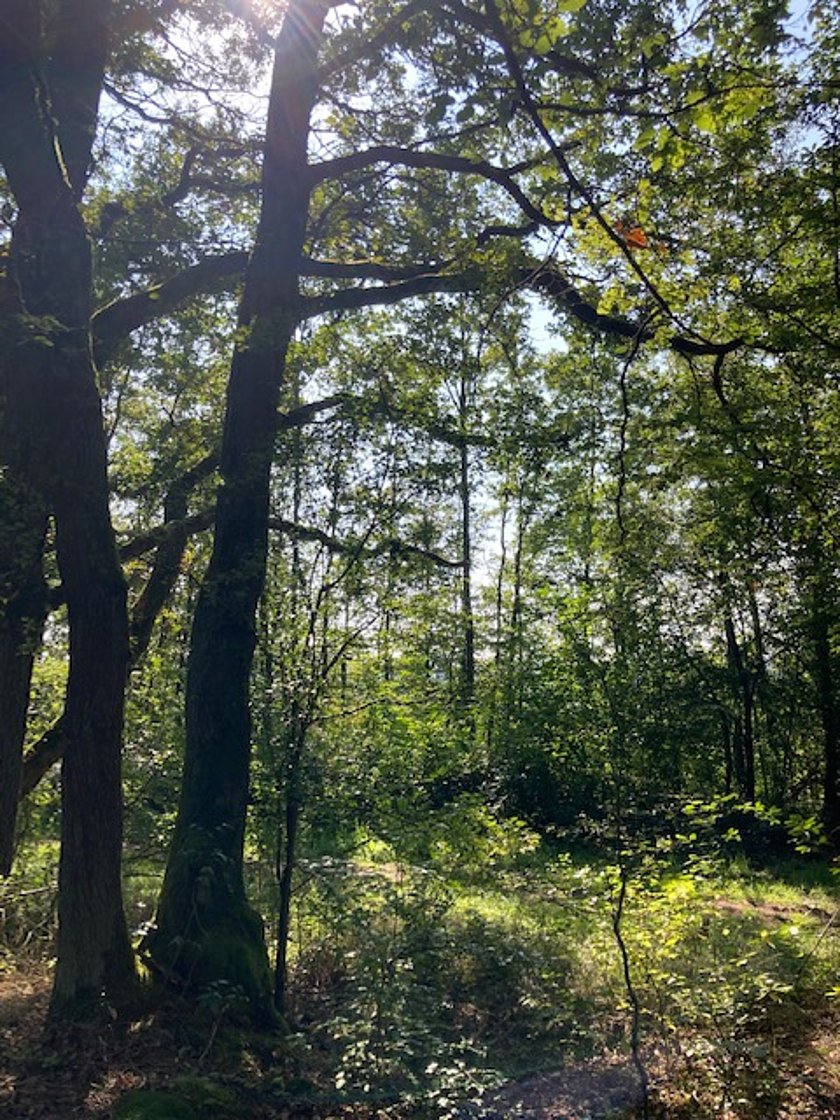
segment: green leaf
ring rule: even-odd
[[[693,115],[694,122],[697,128],[701,131],[709,133],[713,133],[717,131],[718,125],[718,117],[711,105],[703,104]]]
[[[766,103],[766,90],[753,88],[732,91],[727,98],[727,110],[731,117],[737,121],[744,122],[753,118]]]
[[[656,137],[656,133],[652,125],[648,125],[639,133],[634,142],[633,146],[635,151],[642,151],[651,146]]]

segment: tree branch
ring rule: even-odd
[[[430,294],[472,291],[479,287],[484,274],[479,269],[455,273],[431,272],[390,284],[342,290],[325,296],[304,298],[301,317],[308,318],[331,312],[345,312],[372,306],[390,305],[405,299]],[[555,265],[536,262],[531,266],[523,266],[514,277],[514,283],[547,297],[555,306],[571,315],[586,326],[608,335],[645,341],[653,337],[655,331],[630,319],[600,313],[560,271]],[[720,343],[673,334],[669,341],[670,348],[681,354],[696,356],[727,354],[743,346],[743,338]],[[330,276],[329,262],[319,262],[319,276]],[[342,277],[348,278],[347,266],[342,266]]]
[[[436,6],[435,0],[410,0],[375,32],[360,43],[331,59],[321,68],[320,77],[322,82],[342,70],[373,54],[393,41],[395,33],[417,15]]]
[[[352,555],[361,558],[375,558],[389,553],[394,556],[413,555],[429,561],[438,566],[459,571],[463,566],[462,560],[452,560],[436,552],[393,538],[383,541],[372,547],[366,547],[355,541],[343,541],[317,528],[307,527],[282,518],[270,518],[269,527],[274,530],[305,541],[322,545],[327,551],[339,555]]]
[[[392,266],[372,261],[324,261],[304,258],[300,265],[301,275],[321,279],[352,280],[383,280],[382,285],[344,289],[324,295],[301,298],[300,320],[334,312],[347,312],[367,307],[393,305],[405,299],[438,293],[454,293],[476,290],[485,276],[481,268],[449,273],[450,261],[427,265]],[[243,250],[208,258],[148,290],[114,301],[95,314],[93,322],[97,360],[107,360],[120,342],[135,329],[168,314],[190,298],[221,287],[224,283],[239,282],[248,256]],[[639,324],[632,320],[600,313],[553,264],[538,262],[521,267],[514,283],[543,295],[583,324],[604,333],[631,339],[639,335]],[[674,334],[668,344],[678,353],[695,356],[727,354],[743,346],[741,337],[722,343]],[[529,225],[522,227],[490,226],[478,236],[482,243],[494,235],[525,235],[535,228]],[[653,332],[643,331],[642,340],[649,340]]]
[[[543,120],[539,107],[528,86],[515,49],[501,17],[495,0],[485,0],[485,7],[490,25],[504,55],[506,64],[518,98],[534,127],[547,146],[569,185],[589,206],[598,224],[615,245],[658,306],[669,319],[679,325],[678,319],[652,279],[642,267],[625,241],[606,218],[592,192],[574,172],[566,156],[563,145],[558,143]],[[701,345],[716,347],[714,343],[698,335]]]
[[[510,196],[530,219],[548,228],[556,228],[560,223],[544,214],[528,197],[513,179],[514,175],[533,165],[529,162],[510,168],[498,167],[486,161],[475,161],[459,156],[436,152],[416,151],[389,145],[379,145],[374,147],[311,165],[310,170],[313,183],[317,183],[380,164],[396,165],[422,169],[439,170],[459,174],[474,175],[497,184]]]
[[[115,300],[95,313],[92,322],[97,364],[101,364],[110,358],[118,344],[133,331],[173,311],[191,297],[213,291],[224,281],[240,281],[249,255],[244,251],[235,251],[218,256],[208,257],[161,283],[127,297]]]

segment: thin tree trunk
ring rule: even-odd
[[[727,613],[724,620],[731,685],[737,711],[733,733],[733,750],[735,775],[739,788],[739,794],[748,802],[755,801],[755,753],[753,716],[754,712],[753,693],[751,675],[738,642],[732,615]]]
[[[14,485],[8,471],[0,483],[0,875],[7,876],[12,868],[30,684],[35,652],[40,645],[45,609],[45,585],[42,569],[43,546],[46,522],[43,506],[37,495]]]
[[[262,207],[255,245],[246,273],[239,319],[240,340],[235,350],[228,388],[213,554],[199,596],[193,626],[187,679],[185,768],[175,832],[158,909],[157,926],[145,943],[151,959],[164,976],[193,990],[222,979],[244,991],[256,1020],[273,1019],[271,978],[261,920],[246,902],[243,874],[243,851],[249,784],[251,725],[249,707],[249,681],[255,643],[255,612],[265,578],[269,508],[269,484],[286,354],[298,317],[298,271],[306,227],[310,186],[307,163],[309,120],[318,89],[317,58],[327,8],[317,0],[292,0],[277,45],[270,98],[262,181]]]
[[[527,519],[524,509],[524,482],[520,479],[516,511],[516,545],[514,553],[513,570],[512,604],[510,622],[510,645],[511,651],[509,669],[509,704],[516,709],[517,720],[521,717],[524,705],[524,683],[523,676],[524,654],[523,607],[522,585],[525,538]]]
[[[291,590],[287,623],[293,638],[291,665],[287,664],[285,695],[291,698],[286,714],[287,732],[275,790],[278,803],[284,805],[283,826],[278,830],[275,863],[275,871],[278,887],[278,904],[274,977],[274,1000],[278,1012],[285,1020],[288,1014],[287,996],[288,978],[288,950],[291,927],[291,909],[299,823],[302,806],[300,769],[305,745],[306,728],[301,717],[300,690],[303,684],[301,670],[307,645],[300,646],[300,607],[305,588],[300,541],[293,536],[291,554]],[[301,432],[295,431],[292,441],[292,521],[299,522],[303,491]],[[294,406],[300,404],[300,384],[297,375],[293,386]],[[307,626],[307,641],[311,632]]]
[[[494,657],[493,684],[487,723],[487,747],[489,752],[496,743],[505,741],[502,732],[504,724],[499,714],[499,702],[502,691],[502,678],[505,666],[504,647],[504,621],[503,616],[505,575],[507,566],[507,546],[506,535],[508,512],[508,495],[505,487],[502,501],[499,536],[500,556],[495,588],[494,617]]]
[[[731,794],[733,781],[733,753],[731,729],[729,718],[725,713],[721,717],[721,729],[724,754],[724,791],[726,795]]]
[[[275,867],[279,889],[279,900],[276,930],[276,951],[274,981],[274,997],[277,1010],[284,1019],[288,1013],[287,997],[288,983],[288,950],[291,927],[291,907],[301,806],[300,789],[300,770],[306,733],[300,719],[299,705],[294,701],[289,751],[286,768],[284,826],[278,841],[277,858]]]
[[[748,593],[756,653],[752,688],[752,692],[756,721],[760,710],[764,717],[765,736],[757,736],[756,748],[762,783],[763,795],[766,799],[778,800],[784,795],[778,780],[771,784],[768,766],[768,754],[772,759],[777,738],[775,714],[769,684],[769,677],[765,652],[764,631],[758,601],[753,586],[749,586]]]
[[[831,650],[831,635],[828,615],[824,608],[814,602],[811,623],[813,645],[815,680],[818,707],[822,726],[824,759],[823,772],[823,818],[829,833],[835,834],[840,827],[840,729],[840,714],[838,710]]]
[[[473,702],[475,691],[475,624],[472,601],[472,553],[469,456],[466,438],[459,440],[459,485],[461,508],[461,610],[463,633],[461,701],[465,709],[469,709]],[[462,392],[462,404],[464,412],[466,407]]]

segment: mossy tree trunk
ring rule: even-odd
[[[318,92],[317,60],[328,5],[316,0],[292,0],[276,46],[262,175],[261,213],[254,248],[247,268],[239,319],[239,336],[229,377],[212,557],[200,591],[193,624],[187,681],[185,766],[176,826],[154,928],[144,946],[158,972],[170,981],[193,991],[212,983],[227,982],[243,991],[255,1020],[271,1020],[273,1013],[271,977],[261,921],[247,903],[243,878],[243,856],[251,749],[249,683],[256,638],[256,606],[265,581],[269,509],[269,484],[277,427],[277,412],[288,348],[299,317],[298,275],[308,216],[310,185],[307,156],[311,112]]]

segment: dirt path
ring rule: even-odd
[[[638,1077],[628,1061],[618,1055],[578,1063],[558,1072],[532,1076],[510,1084],[488,1097],[487,1103],[500,1118],[522,1118],[526,1120],[604,1120],[638,1115],[642,1096]]]

